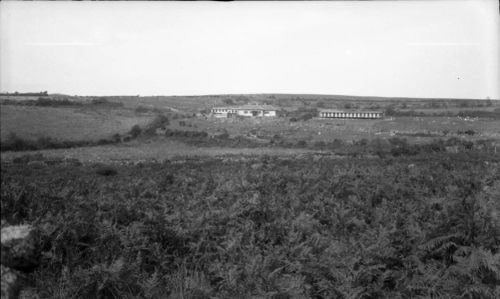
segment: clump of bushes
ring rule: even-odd
[[[109,100],[105,97],[101,97],[91,100],[90,105],[95,106],[111,108],[117,108],[122,107],[125,105],[121,102],[114,102]]]
[[[134,109],[135,113],[141,114],[142,113],[160,113],[161,111],[161,110],[155,107],[149,107],[140,105]]]
[[[35,140],[27,139],[18,136],[14,133],[11,133],[6,140],[0,143],[0,151],[23,151],[34,150],[53,149],[70,148],[88,146],[99,145],[114,144],[120,142],[120,138],[117,138],[116,134],[109,139],[101,139],[96,141],[90,140],[59,140],[54,138],[48,137],[40,137]]]
[[[297,143],[297,147],[303,148],[307,147],[307,141],[305,140],[299,140]]]
[[[85,105],[82,102],[72,101],[66,98],[60,99],[56,99],[44,97],[39,97],[38,100],[33,103],[35,106],[50,107],[58,107],[63,106],[61,107],[68,106],[81,106]]]
[[[159,129],[165,129],[170,123],[169,118],[162,114],[158,114],[153,120],[143,131],[143,134],[147,136],[152,136],[156,134],[156,130]]]
[[[463,130],[458,130],[457,133],[459,135],[467,135],[472,136],[476,134],[477,133],[473,130],[471,129],[467,129],[469,130],[461,131]]]
[[[129,135],[133,138],[137,138],[142,132],[142,130],[140,126],[138,125],[134,125],[129,132]]]
[[[290,122],[305,121],[309,120],[315,117],[317,117],[318,113],[318,109],[316,108],[304,108],[302,107],[294,111],[289,112],[288,115],[290,118]]]

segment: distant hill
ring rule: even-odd
[[[489,107],[500,107],[500,101],[487,99],[427,98],[397,97],[339,95],[315,94],[289,94],[273,93],[251,94],[226,94],[179,96],[174,95],[168,96],[140,96],[136,95],[92,96],[88,95],[76,96],[57,93],[50,94],[42,93],[12,93],[2,94],[4,99],[14,100],[27,95],[36,95],[50,98],[86,102],[96,99],[106,99],[107,101],[123,103],[126,107],[135,108],[143,106],[175,110],[191,113],[203,111],[217,105],[242,105],[250,103],[274,105],[284,109],[311,108],[339,108],[384,109],[390,107],[398,109],[423,109],[474,108],[489,109]]]

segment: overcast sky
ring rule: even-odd
[[[71,2],[0,2],[0,89],[5,92],[43,91],[82,95],[189,95],[235,93],[301,93],[423,97],[500,98],[500,64],[498,0],[472,0],[465,1],[283,2]]]

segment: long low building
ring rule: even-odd
[[[258,117],[272,117],[277,115],[278,108],[268,105],[242,105],[244,106],[228,107],[213,107],[211,110],[212,115],[216,117],[227,117],[235,116]]]
[[[342,110],[328,109],[324,109],[319,111],[319,117],[322,118],[330,118],[353,119],[379,119],[383,118],[384,114],[382,111],[350,111]]]

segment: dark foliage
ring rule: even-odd
[[[211,298],[418,298],[498,298],[500,278],[500,224],[498,220],[500,188],[499,156],[468,153],[458,155],[440,154],[384,159],[288,159],[264,157],[257,160],[225,162],[217,159],[188,160],[184,163],[147,164],[142,167],[115,167],[121,175],[99,178],[91,166],[75,168],[60,166],[40,169],[18,164],[4,165],[1,170],[1,218],[11,223],[33,223],[42,233],[43,249],[40,269],[30,275],[34,287],[41,297],[128,298]],[[398,144],[405,144],[400,140],[392,140]]]
[[[0,143],[0,151],[27,151],[31,150],[54,149],[69,148],[100,145],[114,144],[119,143],[121,139],[118,134],[113,135],[110,139],[90,140],[60,140],[49,137],[40,137],[36,140],[26,139],[20,137],[13,133],[11,133],[6,140]]]
[[[110,176],[115,175],[118,173],[116,169],[117,168],[115,168],[111,166],[101,165],[96,167],[98,168],[95,170],[96,174],[98,174],[104,176]]]
[[[142,132],[142,130],[140,126],[138,125],[134,125],[131,129],[129,133],[132,138],[135,138],[139,136]]]
[[[165,129],[167,125],[168,126],[170,122],[168,117],[162,114],[158,114],[150,124],[143,130],[143,134],[147,136],[152,136],[156,134],[157,129]]]

